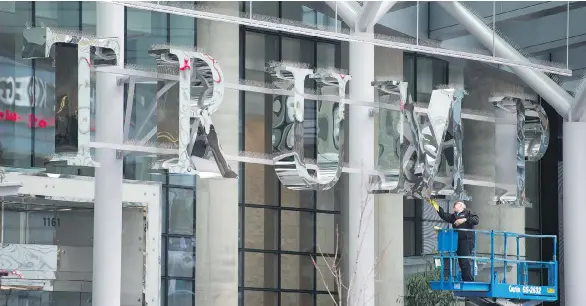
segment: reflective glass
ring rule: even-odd
[[[195,201],[195,190],[185,189],[169,188],[169,214],[168,218],[169,226],[169,234],[193,235],[195,226],[194,219]]]
[[[278,249],[278,227],[279,218],[278,211],[274,209],[255,208],[251,207],[244,207],[244,246],[248,248],[270,250],[274,250]]]
[[[314,219],[315,213],[291,211],[283,210],[281,213],[281,248],[285,250],[307,252],[312,252],[315,244],[314,228],[315,224]]]
[[[195,269],[195,237],[169,237],[167,245],[168,268],[168,276],[173,277],[194,277]]]
[[[245,252],[244,259],[244,287],[265,288],[276,288],[278,285],[278,255],[266,253]]]
[[[195,304],[194,281],[181,280],[169,279],[167,285],[168,294],[167,299],[167,306],[188,306]]]
[[[304,290],[313,290],[314,284],[314,271],[315,269],[310,256],[304,255],[291,255],[281,254],[281,288],[285,289]]]
[[[126,63],[138,65],[144,67],[155,67],[155,60],[147,53],[152,44],[166,44],[168,37],[167,24],[169,15],[163,13],[127,8],[127,17],[126,40],[125,46],[126,50]],[[153,101],[158,88],[158,84],[135,84],[134,101],[126,101],[126,103],[133,103],[132,113],[129,134],[129,140],[136,140],[141,139],[147,135],[150,131],[157,128],[158,113],[154,112],[151,116],[151,109],[157,106],[157,101]],[[152,180],[151,167],[152,158],[140,156],[127,156],[125,159],[125,178],[143,180]]]

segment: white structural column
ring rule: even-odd
[[[584,158],[584,152],[586,152],[586,122],[565,122],[563,126],[563,227],[564,280],[565,305],[582,305],[586,299],[586,291],[581,288],[586,278],[586,261],[584,257],[586,253],[586,245],[584,242],[584,216],[586,216],[586,206],[584,202],[584,179],[586,172],[586,158]]]
[[[375,301],[377,306],[403,305],[397,302],[404,295],[403,219],[403,194],[377,194],[375,198],[375,254],[376,258],[375,291],[376,296]],[[374,72],[376,76],[382,76],[391,78],[395,80],[403,80],[403,50],[385,48],[376,46],[375,51],[375,59]],[[375,137],[373,146],[374,152],[378,152],[380,143],[386,146],[392,145],[386,137],[379,138],[380,133],[387,133],[386,125],[392,120],[391,111],[382,110],[376,118],[373,133]]]
[[[97,149],[96,158],[100,165],[95,172],[94,238],[93,247],[93,262],[92,305],[97,306],[119,306],[121,302],[121,252],[122,230],[122,203],[123,169],[122,159],[117,159],[115,150],[105,149]],[[123,143],[123,88],[117,85],[116,76],[99,72],[96,76],[96,140],[101,142],[118,143]],[[124,59],[124,6],[98,2],[96,6],[97,12],[97,37],[118,37],[121,51],[118,60],[118,65],[123,67]]]
[[[205,179],[197,178],[196,201],[196,305],[203,306],[238,306],[238,301],[238,196],[239,192],[237,179]],[[197,24],[197,45],[215,58],[223,71],[227,83],[238,84],[239,70],[239,25],[198,19]],[[217,111],[212,116],[213,121],[225,154],[237,155],[239,142],[239,91],[226,89],[222,103]],[[208,2],[216,9],[228,15],[237,15],[239,11],[239,2]],[[237,164],[231,164],[232,169],[238,169]]]
[[[352,284],[349,292],[350,298],[350,306],[375,306],[375,231],[374,196],[367,194],[368,177],[364,175],[350,175],[348,192],[349,196],[348,215],[349,220],[347,233],[348,245],[349,272],[348,279]],[[351,165],[361,167],[365,169],[373,169],[375,160],[374,155],[374,119],[370,117],[368,107],[352,107],[349,112],[349,161]],[[374,78],[374,46],[369,44],[350,43],[349,56],[349,71],[352,77],[350,84],[350,95],[352,99],[364,101],[374,101],[374,88],[370,85]],[[373,36],[371,27],[367,33],[357,33],[356,35]]]

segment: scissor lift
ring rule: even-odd
[[[517,305],[528,306],[537,305],[543,302],[558,300],[558,274],[557,249],[557,237],[553,235],[529,235],[498,231],[464,230],[474,232],[474,240],[477,241],[479,236],[483,235],[490,238],[490,252],[489,257],[478,256],[475,249],[472,256],[460,256],[456,255],[458,235],[459,230],[449,229],[440,229],[438,233],[438,250],[439,256],[435,257],[440,269],[440,280],[431,282],[431,290],[439,290],[452,291],[455,296],[464,297],[470,301],[482,306],[487,305]],[[520,239],[553,239],[553,257],[551,261],[532,261],[521,258],[520,253]],[[475,271],[477,264],[486,264],[490,271],[488,281],[463,282],[459,271],[458,258],[467,258],[471,260]],[[547,284],[541,285],[535,285],[529,284],[529,269],[541,269],[547,272]],[[496,237],[503,237],[503,256],[495,256],[495,241]],[[507,282],[507,268],[516,266],[516,283]],[[508,242],[511,238],[515,240],[516,254],[512,255],[506,255],[508,250]],[[501,274],[499,274],[500,266],[504,267]]]

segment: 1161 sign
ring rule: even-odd
[[[60,218],[43,217],[43,226],[48,227],[59,227],[60,225]]]

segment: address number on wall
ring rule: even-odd
[[[60,226],[60,220],[61,219],[57,218],[44,217],[43,220],[43,226],[50,227],[56,227]]]

